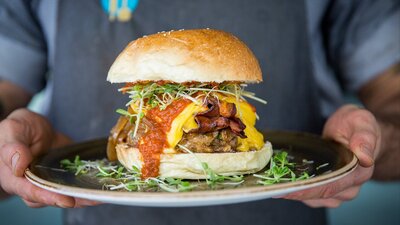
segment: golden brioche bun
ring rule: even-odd
[[[107,80],[113,83],[148,81],[156,81],[161,80],[179,83],[188,82],[215,82],[220,83],[226,81],[230,81],[248,83],[257,83],[262,81],[261,70],[257,59],[248,47],[241,41],[231,34],[222,31],[209,29],[198,29],[196,30],[186,30],[163,32],[143,37],[131,42],[120,54],[111,67],[108,74]]]

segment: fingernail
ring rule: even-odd
[[[58,207],[63,208],[69,208],[71,207],[61,202],[57,202],[54,204]]]
[[[373,152],[372,152],[371,148],[367,147],[369,146],[363,145],[362,145],[360,149],[361,151],[365,156],[366,160],[367,160],[366,165],[370,165],[370,166],[374,164],[373,156]]]
[[[361,146],[361,151],[365,154],[370,157],[372,156],[372,151],[368,146],[364,145]]]
[[[11,162],[12,170],[15,175],[16,172],[17,164],[20,157],[20,155],[17,151],[12,157]]]

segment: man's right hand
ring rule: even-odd
[[[2,188],[8,194],[20,196],[27,205],[31,207],[56,206],[64,208],[88,206],[98,204],[97,202],[65,196],[48,191],[35,186],[24,177],[24,172],[34,157],[44,153],[51,148],[57,147],[68,144],[69,140],[65,136],[55,132],[52,128],[47,120],[43,117],[26,109],[19,109],[11,113],[7,118],[0,122],[0,192]]]

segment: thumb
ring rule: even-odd
[[[369,167],[373,165],[374,163],[374,153],[377,146],[377,135],[374,131],[368,130],[357,130],[359,131],[353,133],[350,139],[349,148],[352,150],[359,160],[361,166],[365,167]]]
[[[31,162],[33,158],[32,154],[28,147],[22,144],[18,143],[10,143],[3,145],[2,150],[1,148],[0,155],[1,159],[6,166],[10,169],[15,176],[22,177],[24,173],[25,170]]]
[[[357,107],[353,105],[347,105],[342,107],[338,110],[330,117],[325,125],[323,135],[325,138],[332,139],[348,147],[358,158],[361,166],[365,167],[369,167],[374,164],[374,160],[379,151],[380,141],[380,129],[374,116],[368,111]]]

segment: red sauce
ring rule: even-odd
[[[159,174],[160,156],[165,148],[169,147],[168,144],[166,134],[170,129],[172,123],[175,118],[191,101],[187,99],[181,99],[175,101],[169,105],[166,109],[162,110],[157,107],[152,109],[147,112],[146,117],[152,124],[152,128],[145,134],[140,138],[138,145],[139,150],[143,158],[143,166],[141,171],[143,179],[150,177],[157,177]]]

